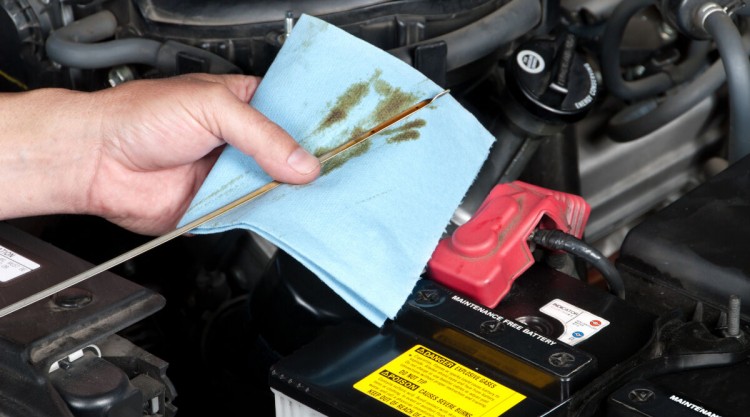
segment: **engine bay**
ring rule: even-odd
[[[99,417],[228,415],[325,416],[743,416],[750,403],[744,387],[750,372],[748,329],[750,270],[743,237],[750,212],[750,118],[750,73],[745,2],[729,0],[362,0],[350,1],[0,0],[0,92],[18,92],[51,87],[87,91],[105,90],[132,81],[200,72],[264,75],[302,14],[318,17],[404,61],[450,92],[496,138],[488,157],[452,219],[416,287],[396,317],[378,329],[290,255],[254,233],[240,230],[178,238],[92,278],[0,319],[0,417],[40,416]],[[146,243],[150,239],[91,216],[53,215],[0,222],[0,307]]]

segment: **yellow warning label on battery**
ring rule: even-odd
[[[493,417],[500,416],[523,400],[524,396],[479,373],[421,345],[417,345],[410,349],[356,383],[354,388],[379,401],[412,417],[432,416],[455,417]]]

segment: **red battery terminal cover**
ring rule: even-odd
[[[453,235],[440,241],[428,265],[428,272],[432,279],[489,307],[495,307],[508,292],[513,281],[535,262],[527,239],[536,228],[561,230],[581,238],[590,213],[590,206],[579,196],[550,190],[521,182],[516,181],[496,186],[469,221],[456,229]]]

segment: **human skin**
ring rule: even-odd
[[[90,214],[100,216],[137,233],[154,235],[173,230],[216,160],[224,144],[228,143],[249,155],[273,178],[282,182],[298,184],[310,182],[319,174],[320,166],[317,160],[303,149],[282,129],[247,104],[261,80],[251,76],[193,74],[168,79],[132,81],[110,89],[89,93],[58,89],[43,89],[22,93],[0,94],[0,194],[0,219],[57,213]]]

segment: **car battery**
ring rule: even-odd
[[[515,281],[508,295],[494,308],[483,306],[428,279],[421,280],[395,319],[380,329],[360,323],[346,323],[330,330],[326,334],[278,362],[271,370],[270,384],[275,393],[277,416],[448,416],[452,417],[565,415],[567,403],[573,394],[603,372],[637,352],[650,338],[654,317],[636,309],[604,291],[542,265],[535,265]]]

